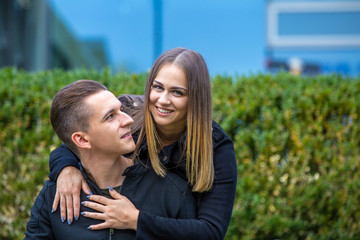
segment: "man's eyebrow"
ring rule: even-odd
[[[103,119],[105,120],[107,116],[111,113],[115,111],[115,109],[113,108],[111,109],[104,114]]]

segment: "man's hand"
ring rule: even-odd
[[[60,173],[57,180],[57,189],[55,197],[53,204],[52,211],[55,212],[57,208],[60,201],[60,207],[61,219],[63,223],[66,219],[66,213],[69,226],[73,221],[73,219],[78,220],[80,213],[80,194],[81,188],[87,194],[91,195],[92,194],[90,189],[82,175],[81,171],[74,167],[70,166],[64,168]]]

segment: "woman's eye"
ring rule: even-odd
[[[176,90],[173,91],[175,95],[182,96],[184,95],[183,92]]]
[[[159,85],[154,84],[152,87],[153,88],[158,90],[162,90],[163,88]]]

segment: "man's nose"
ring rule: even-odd
[[[134,121],[130,116],[123,112],[120,112],[120,119],[119,117],[121,125],[124,126],[131,125]]]

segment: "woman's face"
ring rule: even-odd
[[[150,111],[156,123],[158,129],[164,134],[181,133],[185,128],[188,103],[188,93],[186,76],[182,68],[170,63],[163,65],[154,80],[151,87],[149,101],[149,105]]]

